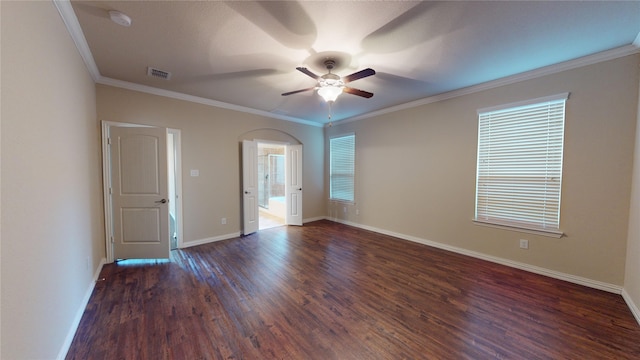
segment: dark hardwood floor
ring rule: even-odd
[[[252,235],[172,252],[172,261],[126,261],[105,266],[74,338],[66,359],[640,359],[640,328],[621,296],[596,290],[328,221],[319,221],[300,227],[283,227],[265,230]]]

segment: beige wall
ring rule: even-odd
[[[638,94],[638,56],[634,55],[455,98],[359,121],[334,125],[326,130],[327,137],[346,132],[356,132],[356,204],[347,204],[348,214],[343,216],[341,204],[328,204],[330,216],[369,227],[400,234],[502,259],[621,287],[624,277],[628,216]],[[477,137],[477,109],[486,107],[562,93],[571,92],[567,105],[565,136],[564,173],[561,214],[561,228],[567,235],[559,239],[473,225]],[[518,246],[518,239],[529,239],[530,250],[521,250]]]
[[[626,267],[624,283],[624,295],[639,323],[640,321],[640,125],[636,127],[635,149],[631,202],[629,216],[629,227],[627,245]],[[638,123],[640,123],[640,101],[639,99],[638,116]]]
[[[639,181],[640,135],[635,136],[638,104],[638,56],[632,56],[369,119],[322,129],[104,86],[95,87],[54,6],[49,2],[0,2],[2,58],[1,163],[0,285],[1,341],[0,359],[55,358],[63,348],[104,251],[99,121],[132,122],[182,129],[183,149],[184,232],[187,243],[240,231],[240,140],[249,138],[297,142],[304,144],[304,217],[308,219],[329,214],[356,223],[614,285],[624,285],[629,298],[640,304],[640,229],[636,220],[640,209]],[[477,127],[476,109],[566,91],[572,92],[567,105],[566,141],[561,226],[568,236],[556,239],[472,225]],[[348,215],[342,216],[341,206],[325,204],[325,131],[328,136],[354,130],[357,134],[357,169],[356,204],[347,205]],[[530,239],[530,250],[518,250],[519,238]],[[634,191],[631,195],[634,143],[636,147]],[[198,178],[188,176],[189,169],[200,169]],[[227,217],[228,225],[220,225],[219,218]]]
[[[63,349],[77,315],[81,313],[96,270],[104,256],[104,232],[102,207],[99,129],[95,120],[95,86],[55,7],[52,2],[13,2],[1,1],[2,63],[1,158],[1,239],[1,291],[2,335],[0,359],[54,359]]]
[[[240,144],[243,139],[256,139],[303,144],[303,215],[306,220],[325,216],[324,183],[324,140],[322,128],[269,118],[173,99],[107,86],[97,85],[97,104],[98,120],[153,125],[180,129],[182,138],[182,166],[184,237],[184,243],[196,242],[239,232],[241,228],[241,193]],[[190,177],[190,169],[199,169],[199,177]],[[222,225],[220,219],[227,218],[227,225]]]

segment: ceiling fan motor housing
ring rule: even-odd
[[[329,72],[334,68],[336,63],[335,60],[331,59],[326,59],[324,63],[326,68],[330,71]]]
[[[323,75],[318,79],[318,83],[320,87],[329,86],[339,87],[343,87],[344,86],[344,82],[342,81],[340,76],[339,76],[335,74],[330,73]]]

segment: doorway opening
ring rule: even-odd
[[[289,225],[302,226],[302,148],[301,144],[274,143],[252,140],[242,140],[242,193],[241,197],[243,222],[242,233],[248,235],[269,226]],[[268,219],[260,219],[260,208],[263,215],[274,215],[280,220],[275,224],[269,225]],[[262,150],[262,171],[258,167],[259,143]],[[284,206],[279,206],[281,202],[282,187],[284,190]],[[284,187],[281,183],[282,171],[280,171],[284,167]],[[276,212],[278,207],[284,209],[284,213]],[[278,165],[281,158],[285,162],[283,166]],[[267,152],[267,148],[274,149]],[[280,157],[275,155],[285,155]]]
[[[286,181],[285,164],[285,145],[270,143],[259,143],[257,160],[258,166],[258,197],[259,217],[258,222],[260,230],[286,225],[286,204],[285,199],[286,195],[285,188]]]

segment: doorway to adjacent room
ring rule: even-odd
[[[266,228],[282,225],[303,226],[302,201],[303,192],[302,183],[302,145],[255,140],[242,140],[242,207],[243,217],[242,234],[247,235]]]
[[[258,142],[258,195],[259,217],[259,230],[285,225],[286,221],[285,182],[286,182],[285,165],[285,146],[281,144]]]

